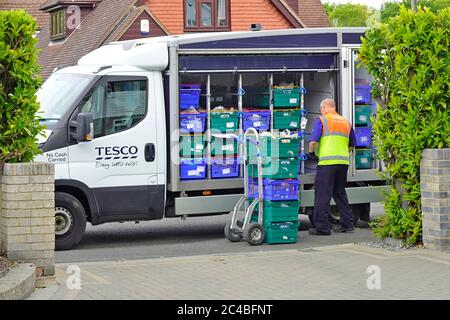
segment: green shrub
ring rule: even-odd
[[[39,108],[35,95],[41,84],[37,62],[38,53],[36,47],[37,41],[34,37],[37,25],[35,20],[23,10],[16,10],[12,11],[0,11],[0,166],[6,162],[25,162],[30,161],[40,152],[37,143],[37,136],[43,130],[36,115]]]
[[[426,8],[419,8],[417,13],[402,7],[399,15],[373,29],[367,30],[360,52],[360,56],[363,63],[374,77],[373,90],[374,95],[380,98],[373,127],[374,131],[374,144],[378,151],[378,156],[386,165],[386,178],[390,184],[391,194],[387,196],[385,204],[386,215],[375,226],[375,233],[382,237],[391,237],[404,239],[410,244],[420,243],[422,228],[421,222],[420,169],[421,153],[424,148],[450,148],[450,56],[448,51],[450,43],[450,8],[444,9],[435,14]]]

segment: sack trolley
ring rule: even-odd
[[[259,245],[263,243],[265,239],[265,230],[263,226],[263,202],[264,198],[263,189],[262,166],[262,159],[260,149],[260,143],[258,131],[254,128],[250,126],[244,133],[242,138],[235,134],[231,134],[217,135],[218,138],[232,138],[237,139],[238,143],[243,145],[244,181],[244,194],[237,203],[231,213],[231,220],[226,223],[224,232],[227,239],[233,242],[239,242],[242,238],[251,245]],[[256,148],[257,180],[258,195],[249,203],[250,197],[248,169],[249,165],[254,164],[255,158],[250,159],[247,153],[247,143],[255,144]],[[251,222],[251,218],[255,208],[258,204],[258,223]]]

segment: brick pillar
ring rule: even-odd
[[[24,164],[4,164],[0,185],[1,189],[0,219],[2,250],[6,255],[8,260],[35,263],[38,275],[53,275],[55,271],[54,262],[55,235],[54,206],[54,165],[45,163],[28,163]]]
[[[435,250],[444,251],[450,251],[450,149],[424,149],[422,156],[420,181],[421,180],[422,217],[423,229],[423,241],[425,246]]]

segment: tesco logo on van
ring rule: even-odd
[[[97,156],[96,160],[108,160],[129,159],[135,159],[139,156],[137,156],[138,152],[138,147],[136,146],[114,146],[110,147],[94,147],[97,152]]]

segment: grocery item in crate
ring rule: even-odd
[[[252,110],[250,111],[244,111],[243,114],[243,129],[244,131],[252,127],[259,131],[264,130],[269,130],[270,128],[271,111],[259,110]]]
[[[179,92],[180,96],[180,110],[184,110],[192,107],[194,108],[198,108],[199,106],[201,90],[201,85],[199,84],[193,84],[181,83],[180,86]]]
[[[205,127],[207,115],[206,113],[199,113],[197,114],[181,114],[179,115],[180,119],[180,131],[183,133],[202,133],[205,131]]]
[[[217,158],[211,158],[211,174],[212,178],[231,178],[239,176],[239,162],[237,158],[224,158],[221,157]]]
[[[206,160],[203,158],[194,158],[190,159],[186,158],[182,158],[180,161],[180,180],[185,180],[206,179]]]
[[[355,128],[356,142],[356,147],[371,147],[372,145],[372,134],[371,132],[372,128],[368,127],[357,127]]]
[[[238,151],[239,151],[238,146],[238,144],[236,140],[232,138],[227,139],[223,138],[218,138],[213,136],[212,138],[211,136],[211,155],[215,156],[226,155],[237,155]]]

